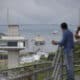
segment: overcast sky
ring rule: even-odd
[[[69,23],[70,24],[78,24],[79,22],[79,14],[80,0],[0,0],[0,24],[7,24],[7,8],[8,10],[8,16],[9,14],[8,19],[9,23],[13,24],[17,24],[15,23],[20,24],[60,24],[61,22],[65,22],[65,21]]]

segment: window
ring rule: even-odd
[[[25,42],[21,41],[18,42],[18,47],[24,48],[23,47],[25,46]]]
[[[5,41],[0,41],[0,46],[7,46],[7,42]]]
[[[17,46],[17,42],[8,42],[8,46]]]

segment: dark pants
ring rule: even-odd
[[[67,80],[74,80],[74,71],[73,58],[73,52],[72,51],[69,53],[64,53],[64,56],[65,60],[64,58],[65,62],[66,69],[67,75]]]

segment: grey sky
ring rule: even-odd
[[[24,24],[59,24],[64,21],[68,22],[70,24],[78,24],[79,16],[79,10],[80,4],[80,0],[0,0],[0,24],[7,24],[7,7],[9,10],[9,23],[13,23]]]

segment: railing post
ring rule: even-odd
[[[32,80],[37,80],[37,73],[34,73],[32,76]],[[35,71],[37,69],[37,65],[36,65],[33,66]]]
[[[58,50],[57,54],[56,54],[53,62],[54,70],[52,76],[53,79],[56,80],[63,80],[62,74],[63,72],[63,56],[62,52],[63,54],[62,47],[59,47]],[[60,78],[59,79],[59,77],[60,77]]]
[[[37,80],[37,76],[36,73],[32,76],[32,80]]]
[[[61,48],[61,74],[60,72],[61,76],[61,80],[63,80],[63,65],[64,61],[63,58],[64,54],[63,56],[63,50]]]

